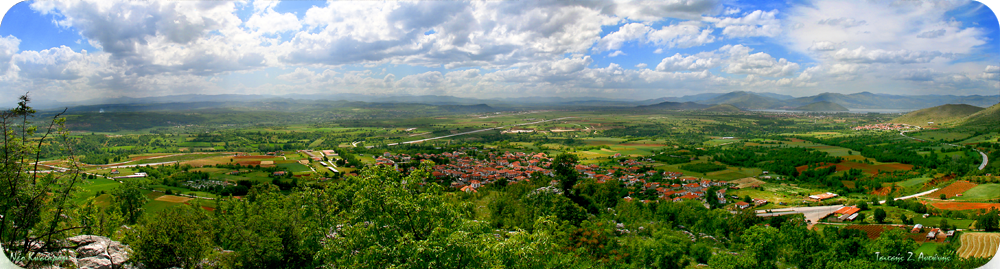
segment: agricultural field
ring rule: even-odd
[[[956,200],[961,201],[985,201],[1000,198],[1000,184],[994,183],[990,183],[988,184],[981,184],[965,191],[961,196],[953,198]]]
[[[928,205],[932,206],[939,209],[950,210],[981,210],[979,209],[988,210],[992,208],[1000,209],[1000,203],[987,203],[965,202],[929,202]]]
[[[957,251],[958,255],[963,258],[974,257],[993,258],[997,253],[997,249],[1000,244],[1000,234],[996,233],[964,232],[960,237],[961,245]]]
[[[971,189],[977,186],[977,184],[962,180],[955,182],[944,188],[938,190],[925,196],[926,197],[934,199],[938,199],[943,193],[949,199],[957,197],[958,194],[962,194]]]

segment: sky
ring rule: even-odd
[[[0,21],[0,105],[12,104],[27,91],[34,98],[62,102],[121,97],[149,97],[188,94],[250,94],[283,95],[350,93],[374,95],[441,95],[477,98],[496,98],[542,96],[641,99],[736,91],[769,92],[802,97],[826,92],[853,93],[987,95],[1000,94],[1000,26],[992,9],[976,1],[811,1],[665,0],[503,1],[164,1],[46,0],[16,3]]]

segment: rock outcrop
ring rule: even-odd
[[[138,269],[142,267],[129,262],[129,254],[131,251],[128,246],[116,241],[112,240],[107,237],[91,235],[72,236],[59,244],[65,247],[61,250],[53,253],[37,253],[32,259],[38,261],[47,261],[52,262],[40,267],[53,269],[60,268],[103,269],[123,268],[132,269]],[[32,267],[37,267],[39,262],[35,262]],[[45,264],[48,262],[40,262]]]

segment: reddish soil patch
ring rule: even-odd
[[[955,178],[955,176],[954,174],[950,174],[943,177],[934,179],[926,183],[925,184],[925,185],[930,186],[936,185],[942,182],[945,182]]]
[[[237,163],[241,165],[260,165],[260,161],[238,161]]]
[[[745,146],[761,146],[762,144],[751,142],[747,142],[746,141]]]
[[[849,189],[853,189],[856,188],[856,182],[854,181],[843,180],[841,181],[844,186]]]
[[[844,161],[837,164],[837,171],[846,171],[852,169],[859,169],[867,173],[872,174],[876,174],[880,171],[886,172],[904,170],[911,170],[914,166],[907,164],[901,164],[897,163],[887,164],[873,165],[861,163],[850,161]]]
[[[789,141],[794,142],[804,142],[805,140],[800,139],[796,138],[788,138]]]
[[[882,225],[848,225],[843,229],[855,229],[864,231],[869,239],[875,239],[879,237],[885,231],[893,229],[898,227]]]
[[[873,195],[885,196],[888,195],[890,191],[892,188],[892,186],[888,186],[890,187],[882,187],[875,190],[870,193]]]
[[[213,211],[216,209],[214,208],[203,206],[201,206],[202,209],[209,211]]]
[[[274,156],[262,156],[259,155],[255,156],[234,156],[234,158],[239,159],[267,159],[274,158]]]
[[[1000,209],[1000,203],[978,203],[956,202],[934,202],[929,204],[937,208],[947,210],[965,210],[986,209],[995,208]]]
[[[963,193],[968,190],[978,185],[977,184],[962,180],[953,183],[946,187],[934,192],[927,195],[927,197],[934,198],[939,198],[941,194],[946,194],[948,198],[952,198],[959,194]]]
[[[797,172],[801,173],[802,172],[808,169],[809,166],[808,165],[804,165],[802,166],[796,167]],[[820,169],[827,168],[835,164],[828,163],[824,163],[820,166],[813,169]],[[840,171],[839,167],[838,170],[839,171]]]

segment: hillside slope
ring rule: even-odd
[[[721,105],[717,105],[703,109],[703,111],[714,112],[738,112],[742,111],[742,110],[732,105],[728,104],[719,104]]]
[[[671,102],[667,101],[667,102],[644,106],[638,106],[637,108],[641,109],[668,110],[683,110],[702,109],[710,106],[691,102],[682,102],[684,103],[676,102]]]
[[[948,104],[914,111],[892,120],[893,123],[901,123],[920,126],[925,126],[932,122],[937,125],[962,119],[967,117],[984,109],[980,107],[963,104]]]
[[[977,125],[978,126],[996,126],[1000,125],[1000,102],[987,108],[981,110],[962,119],[957,122],[957,124],[967,126]]]

